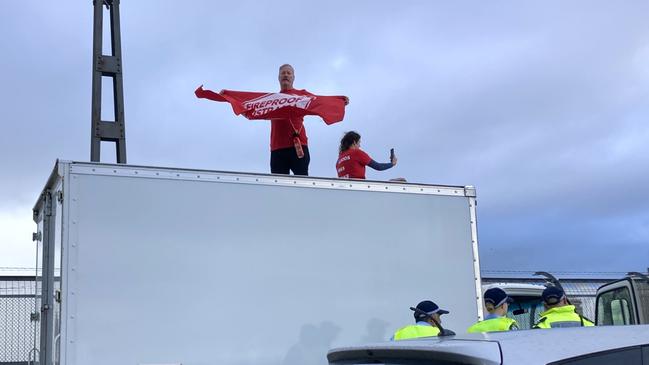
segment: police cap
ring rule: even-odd
[[[544,290],[542,294],[542,298],[545,303],[549,305],[554,305],[560,302],[561,300],[565,295],[564,291],[561,289],[555,286],[549,286]]]
[[[510,303],[514,300],[507,296],[505,291],[499,288],[492,288],[485,291],[484,296],[484,300],[485,304],[489,303],[493,305],[493,308],[498,307],[506,302]]]
[[[419,303],[416,308],[430,315],[436,313],[441,315],[443,314],[447,314],[450,312],[439,308],[438,305],[431,301],[427,300]],[[418,314],[418,312],[414,312],[414,316],[416,320],[425,319],[426,316],[422,314]]]

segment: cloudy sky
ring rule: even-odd
[[[316,176],[334,177],[338,141],[346,130],[357,130],[363,135],[363,148],[378,162],[387,162],[389,148],[395,148],[400,163],[393,170],[367,173],[372,180],[405,177],[411,182],[477,186],[479,234],[483,270],[644,271],[649,265],[649,91],[649,1],[452,1],[406,1],[238,2],[123,0],[121,8],[128,162],[133,164],[257,172],[269,172],[269,123],[235,117],[228,106],[194,98],[193,91],[200,83],[211,89],[276,91],[278,66],[286,62],[295,65],[296,86],[321,95],[344,94],[351,99],[344,122],[328,126],[314,116],[306,119],[312,159],[309,172]],[[31,209],[57,158],[89,161],[92,36],[92,1],[74,1],[46,5],[37,1],[3,1],[0,7],[0,101],[2,108],[0,143],[0,267],[34,267]],[[115,162],[113,145],[103,145],[102,162]],[[105,107],[104,119],[111,119],[112,111]]]

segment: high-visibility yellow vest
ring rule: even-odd
[[[440,331],[437,327],[433,326],[419,325],[410,325],[402,328],[396,331],[393,337],[394,340],[403,340],[407,339],[423,337],[438,336]]]
[[[550,328],[573,327],[595,326],[592,322],[575,312],[575,305],[567,305],[564,306],[552,308],[542,313],[540,319],[532,328],[538,328],[545,329]]]
[[[470,333],[491,332],[502,331],[506,331],[514,329],[518,329],[518,325],[516,321],[512,319],[505,317],[499,317],[478,322],[468,328],[467,332]]]

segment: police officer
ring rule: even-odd
[[[508,304],[513,301],[501,288],[491,288],[484,292],[484,301],[485,307],[488,313],[483,321],[480,321],[468,328],[467,332],[471,333],[482,332],[491,332],[500,331],[517,330],[518,328],[517,322],[513,319],[506,317],[508,310]]]
[[[541,313],[539,321],[532,327],[542,329],[568,327],[575,327],[594,326],[594,324],[590,321],[576,312],[575,306],[569,304],[563,290],[554,286],[550,286],[545,289],[542,294],[542,298],[544,302],[545,312]]]
[[[413,325],[409,325],[401,328],[395,332],[392,338],[394,340],[402,340],[414,338],[436,336],[440,335],[440,330],[437,325],[441,323],[441,315],[450,313],[447,311],[442,309],[432,301],[427,300],[419,303],[416,308],[420,311],[415,311],[414,316],[416,323]]]

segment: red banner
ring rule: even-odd
[[[314,95],[304,90],[292,90],[288,93],[281,93],[245,92],[240,91],[224,90],[219,93],[203,89],[202,85],[194,91],[197,97],[222,102],[230,103],[236,116],[242,114],[249,120],[268,119],[286,119],[297,116],[313,115],[320,116],[329,125],[343,120],[345,109],[345,96],[322,96]]]

